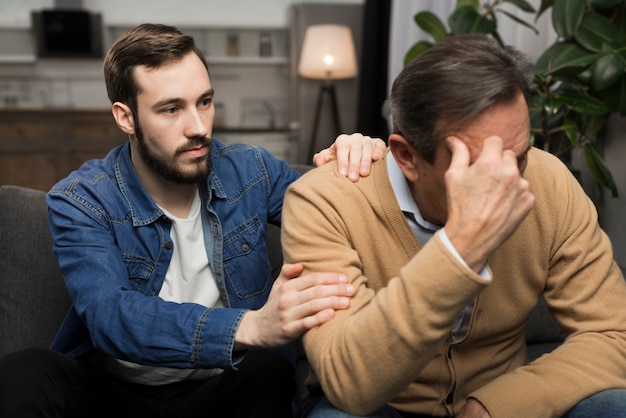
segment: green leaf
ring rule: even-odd
[[[561,125],[555,131],[564,132],[572,147],[580,147],[579,136],[579,131],[576,119],[572,113],[570,113],[562,120]]]
[[[626,63],[623,58],[619,53],[612,53],[599,58],[591,67],[592,78],[591,83],[592,87],[597,91],[602,91],[610,87],[620,79],[626,69]]]
[[[626,74],[624,74],[615,86],[616,87],[600,92],[601,97],[609,107],[610,111],[615,112],[619,112],[621,115],[626,116]]]
[[[604,102],[596,98],[576,93],[564,93],[559,96],[561,101],[571,109],[578,113],[589,115],[603,115],[609,112],[608,108]]]
[[[616,184],[615,183],[610,171],[606,166],[593,144],[589,143],[584,145],[583,148],[585,155],[586,164],[594,180],[601,186],[610,190],[613,198],[617,198],[619,196]]]
[[[404,67],[415,58],[428,49],[434,45],[430,42],[424,41],[420,41],[413,45],[406,54],[404,58]]]
[[[541,103],[543,108],[546,112],[548,116],[553,116],[559,114],[564,104],[563,100],[559,96],[551,96],[546,97],[542,98]]]
[[[565,39],[569,39],[575,34],[583,20],[586,4],[586,0],[554,0],[552,11],[552,20],[553,26],[558,35]]]
[[[582,82],[587,85],[590,85],[592,76],[590,68],[587,68],[576,76],[578,80]]]
[[[597,10],[599,9],[602,10],[610,9],[616,6],[622,2],[622,0],[591,0],[591,3],[592,9]]]
[[[583,114],[577,115],[577,126],[579,126],[580,131],[586,134],[590,135],[594,135],[598,132],[604,127],[609,116],[609,113],[602,115],[593,115]]]
[[[444,25],[437,15],[429,11],[425,11],[416,14],[414,18],[415,23],[424,31],[430,35],[436,42],[442,41],[447,35],[447,31]]]
[[[457,0],[456,8],[458,9],[459,8],[464,6],[468,6],[472,8],[477,12],[480,10],[480,1],[478,0]]]
[[[526,12],[530,13],[534,13],[535,11],[534,7],[531,4],[524,0],[503,0],[503,3],[509,3],[513,4],[523,11]]]
[[[522,20],[516,16],[504,10],[499,9],[497,11],[504,14],[513,20],[520,24],[529,28],[535,32],[535,34],[539,35],[539,31],[533,26],[530,24]]]
[[[587,67],[604,54],[591,54],[586,51],[573,42],[560,42],[552,45],[538,58],[536,65],[536,72],[544,77],[549,74],[573,76],[581,72]]]
[[[474,32],[486,33],[489,34],[495,32],[496,26],[494,22],[481,15],[472,8],[468,6],[463,6],[458,8],[450,15],[449,22],[449,26],[454,34],[460,34]]]
[[[550,8],[553,7],[554,0],[542,0],[541,3],[540,7],[536,15],[535,21],[539,21],[538,20],[543,13]]]
[[[597,13],[588,13],[585,16],[579,30],[578,30],[574,36],[575,40],[588,50],[595,52],[599,52],[603,50],[603,45],[606,43],[618,42],[619,35],[617,30],[607,18]]]
[[[622,44],[626,44],[626,7],[621,7],[618,12],[613,22],[619,33],[619,39]]]

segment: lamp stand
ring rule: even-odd
[[[312,134],[309,146],[309,161],[311,161],[316,150],[315,148],[320,116],[323,100],[325,95],[329,95],[334,128],[337,135],[341,132],[338,108],[334,84],[331,80],[326,80],[320,87],[318,94],[317,104],[314,117]]]

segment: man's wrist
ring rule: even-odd
[[[487,281],[491,281],[492,277],[491,273],[487,267],[483,264],[479,269],[474,270],[464,259],[459,253],[449,238],[446,232],[445,227],[440,230],[440,238],[448,250],[453,254],[455,258],[467,268],[476,272],[484,279]]]

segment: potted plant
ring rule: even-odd
[[[544,13],[550,11],[553,26],[558,36],[557,40],[544,51],[537,61],[533,81],[533,92],[529,105],[531,117],[531,131],[534,136],[534,144],[556,155],[569,164],[567,157],[572,149],[579,149],[583,151],[587,168],[597,184],[609,190],[614,198],[618,196],[616,185],[598,150],[598,139],[611,113],[626,114],[626,0],[543,0],[538,11],[525,0],[492,0],[481,6],[478,0],[458,0],[456,7],[449,17],[447,28],[437,16],[427,11],[417,13],[414,18],[416,24],[432,37],[432,41],[419,41],[405,55],[405,64],[437,42],[452,34],[479,32],[490,34],[499,42],[503,43],[498,31],[499,17],[505,17],[538,33],[533,25],[506,11],[502,6],[506,3],[534,15],[536,20]]]

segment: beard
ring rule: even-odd
[[[207,177],[211,169],[211,154],[210,149],[211,139],[206,137],[197,137],[189,138],[188,142],[177,149],[172,157],[168,158],[157,154],[153,150],[146,142],[139,121],[136,124],[135,135],[137,140],[139,153],[144,162],[165,180],[179,185],[198,184]],[[195,169],[187,170],[182,169],[176,165],[178,157],[187,151],[198,146],[203,146],[207,148],[207,153],[205,157],[198,158],[195,162]]]

